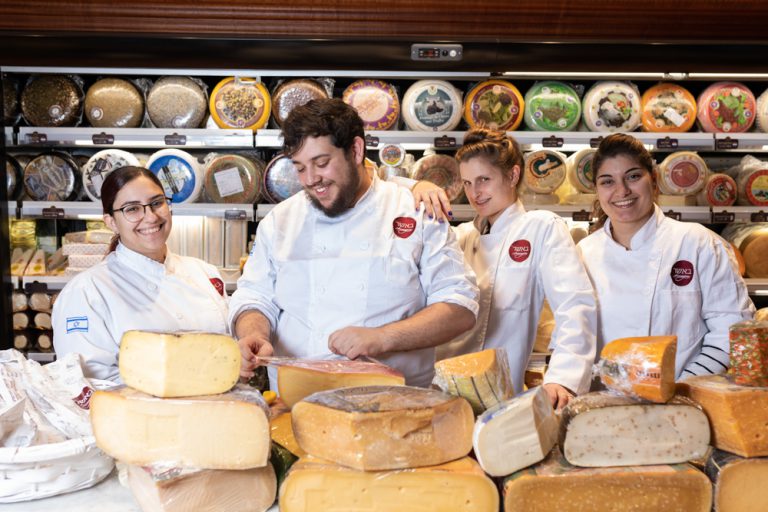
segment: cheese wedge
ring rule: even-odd
[[[601,382],[609,389],[632,396],[659,403],[663,403],[671,399],[675,391],[675,372],[676,336],[651,336],[618,339],[609,343],[602,349],[598,365]]]
[[[768,458],[758,458],[748,459],[716,449],[707,462],[706,471],[714,485],[714,508],[716,512],[763,512],[768,510],[768,489],[765,484],[768,480]]]
[[[514,395],[506,353],[503,348],[496,348],[445,359],[435,363],[435,376],[433,382],[445,392],[455,396],[464,397],[471,405],[475,414],[479,414],[488,409],[510,398]]]
[[[293,431],[291,413],[287,412],[279,415],[270,419],[270,429],[272,441],[280,445],[298,457],[302,457],[306,455],[305,451],[301,449],[296,440]]]

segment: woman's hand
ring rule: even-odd
[[[453,217],[450,202],[444,190],[430,181],[422,180],[416,183],[411,190],[414,197],[415,209],[419,210],[421,203],[424,202],[425,211],[430,218],[437,218],[438,222],[450,221]]]

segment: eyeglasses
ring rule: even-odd
[[[147,204],[130,204],[121,208],[113,209],[113,212],[121,211],[126,220],[132,223],[136,223],[142,220],[146,214],[146,208],[150,207],[153,212],[157,214],[164,214],[170,211],[171,198],[164,197],[160,197]]]

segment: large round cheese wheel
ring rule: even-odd
[[[197,128],[201,126],[205,118],[206,113],[207,99],[205,91],[196,81],[188,77],[178,76],[161,77],[152,87],[147,95],[147,112],[153,124],[160,128]]]
[[[733,205],[736,201],[737,195],[737,185],[734,179],[727,174],[719,173],[714,173],[709,175],[703,189],[697,195],[697,204],[701,206],[716,206],[721,207]]]
[[[272,94],[272,116],[277,125],[281,127],[288,114],[296,107],[301,106],[312,100],[319,99],[325,99],[329,97],[328,93],[324,87],[315,80],[307,79],[295,79],[282,82],[276,87]]]
[[[79,167],[67,153],[53,151],[33,158],[26,166],[24,170],[24,187],[27,194],[33,201],[70,201],[76,190]]]
[[[400,115],[400,102],[395,88],[392,84],[379,80],[365,79],[353,82],[344,90],[342,100],[356,110],[363,121],[365,130],[389,130],[395,126]]]
[[[768,228],[757,228],[750,232],[741,243],[739,247],[745,263],[746,271],[746,277],[751,278],[768,278]]]
[[[672,83],[659,83],[646,90],[641,99],[642,120],[643,130],[650,132],[686,132],[692,128],[696,118],[696,101],[692,94],[682,86]]]
[[[301,191],[303,187],[300,182],[292,160],[288,157],[282,154],[278,154],[267,164],[264,176],[264,194],[269,201],[273,203],[278,203],[288,198]]]
[[[212,202],[218,203],[251,204],[257,201],[260,194],[265,164],[260,160],[236,154],[217,155],[208,162],[205,168],[205,196]]]
[[[583,119],[586,127],[591,131],[610,132],[627,132],[635,130],[639,126],[641,119],[640,115],[641,105],[639,94],[635,87],[627,83],[615,81],[601,81],[594,84],[584,96],[583,105]]]
[[[3,124],[7,126],[12,126],[15,122],[19,112],[18,89],[15,81],[7,77],[2,77],[3,103]]]
[[[733,244],[734,246],[739,247],[745,238],[753,231],[757,229],[768,229],[768,223],[757,223],[735,222],[725,226],[721,233],[721,237]]]
[[[197,201],[202,188],[203,176],[198,160],[188,153],[177,149],[163,149],[152,154],[147,162],[146,167],[156,175],[162,183],[164,191],[167,197],[171,198],[172,203],[187,203]]]
[[[104,78],[94,83],[87,91],[84,106],[85,114],[92,126],[97,127],[118,127],[133,128],[141,125],[144,113],[144,96],[130,81],[118,78]]]
[[[509,82],[504,80],[493,79],[479,82],[468,93],[464,103],[464,119],[470,128],[483,127],[493,130],[504,131],[516,130],[522,120],[525,107],[525,101],[517,88]]]
[[[460,92],[449,82],[440,80],[420,80],[411,85],[404,95],[402,112],[406,125],[410,130],[423,131],[446,131],[453,130],[460,123],[462,112],[462,104]]]
[[[586,148],[580,150],[568,157],[566,162],[567,170],[567,176],[570,183],[576,190],[582,193],[592,194],[595,192],[594,173],[592,166],[592,161],[597,150],[593,148]]]
[[[98,152],[88,159],[86,163],[82,166],[82,182],[87,196],[93,201],[97,202],[101,201],[101,186],[108,175],[113,171],[119,168],[127,166],[139,166],[139,161],[134,155],[126,151],[115,149],[107,149]]]
[[[529,153],[525,155],[524,164],[524,184],[530,191],[541,194],[553,194],[558,187],[563,183],[566,177],[566,159],[565,155],[557,151],[549,150],[537,150]]]
[[[79,84],[71,77],[64,75],[42,75],[33,78],[28,82],[21,95],[21,107],[24,118],[28,124],[32,126],[51,127],[74,126],[79,122],[81,111],[83,93]]]
[[[256,130],[265,126],[269,118],[271,107],[271,99],[266,87],[260,82],[254,79],[235,77],[228,77],[218,83],[211,94],[210,99],[210,113],[216,124],[222,128],[247,129]]]
[[[451,156],[440,154],[432,154],[419,159],[415,164],[413,168],[413,179],[430,181],[444,189],[449,200],[452,202],[456,201],[461,195],[463,191],[463,186],[459,170],[458,162]]]
[[[661,193],[671,195],[695,195],[704,187],[709,171],[705,162],[696,152],[680,151],[671,154],[664,159],[659,167],[659,186]]]
[[[582,112],[581,100],[577,93],[570,85],[556,81],[545,81],[534,84],[525,95],[525,124],[529,129],[537,131],[571,131],[576,129],[581,118]]]
[[[737,202],[741,205],[749,205],[765,207],[768,206],[768,163],[765,167],[740,171],[737,177],[737,185],[738,191]]]
[[[756,107],[757,111],[755,120],[756,122],[757,129],[763,132],[768,132],[768,89],[757,98]]]
[[[750,129],[754,121],[756,112],[756,100],[750,89],[743,84],[735,82],[718,82],[709,86],[699,95],[697,104],[698,112],[697,118],[703,131],[712,133],[717,132],[744,132]]]
[[[730,247],[733,251],[738,267],[739,273],[742,277],[746,274],[746,264],[744,260],[743,256],[739,248],[734,245],[734,244],[729,242]]]
[[[17,160],[12,156],[6,153],[6,165],[7,187],[7,198],[10,200],[16,199],[19,190],[19,186],[23,179],[23,169]]]

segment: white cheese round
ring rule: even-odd
[[[719,173],[713,173],[707,179],[705,186],[697,195],[697,204],[701,206],[730,206],[735,203],[737,196],[737,185],[734,179],[727,174]]]
[[[564,181],[566,177],[566,156],[559,152],[551,150],[538,150],[525,155],[524,166],[524,184],[532,192],[543,194],[552,194]]]
[[[460,93],[450,82],[439,80],[422,80],[414,83],[406,92],[403,99],[402,114],[408,129],[418,131],[446,131],[453,130],[460,122],[462,115],[462,102]]]
[[[108,175],[113,171],[119,168],[127,166],[139,166],[139,161],[134,155],[126,151],[115,149],[107,149],[98,152],[88,159],[82,169],[82,180],[84,189],[86,194],[93,202],[101,202],[101,186]]]
[[[757,100],[757,107],[756,122],[758,130],[764,132],[768,132],[768,89],[760,95]]]
[[[661,193],[671,195],[695,195],[703,188],[709,172],[705,162],[696,152],[680,151],[671,154],[665,158],[659,166],[658,181]]]
[[[146,167],[157,175],[162,184],[166,196],[171,198],[173,203],[187,203],[196,201],[200,195],[204,176],[197,159],[188,153],[177,149],[163,149],[152,154],[147,162]]]
[[[635,130],[641,123],[641,107],[640,96],[636,88],[632,85],[624,82],[612,81],[601,81],[594,84],[585,95],[583,102],[583,119],[587,128],[592,131],[605,132],[629,132]]]
[[[592,161],[597,150],[592,148],[585,148],[569,156],[566,162],[567,170],[567,176],[570,183],[576,190],[582,193],[591,194],[595,192],[594,173],[592,166]]]

